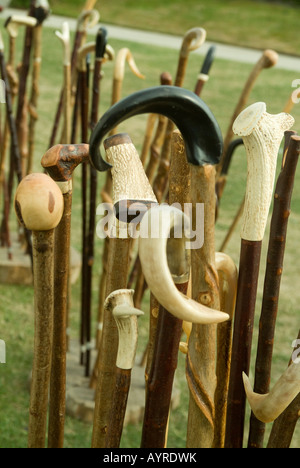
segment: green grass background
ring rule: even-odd
[[[155,2],[103,1],[100,9],[103,22],[131,25],[182,34],[190,27],[200,26],[208,28],[208,39],[222,40],[241,44],[246,37],[251,38],[246,44],[255,46],[256,39],[254,32],[267,36],[268,46],[276,49],[278,35],[282,36],[279,44],[288,53],[299,41],[296,31],[292,34],[295,16],[299,16],[299,10],[279,5],[270,5],[263,2],[238,1],[220,2],[181,2]],[[0,338],[6,341],[7,349],[7,363],[0,366],[0,448],[26,448],[29,402],[28,379],[31,370],[33,345],[33,291],[31,287],[9,286],[0,285]],[[296,253],[299,249],[300,195],[300,177],[298,168],[294,192],[287,244],[274,349],[274,359],[272,371],[272,385],[285,369],[291,354],[291,343],[297,336],[299,325],[300,292],[299,284],[300,266]],[[40,171],[40,159],[47,149],[62,81],[62,52],[60,44],[54,35],[54,30],[43,29],[43,51],[35,155],[35,170]],[[214,113],[224,136],[234,108],[252,67],[251,65],[217,59],[212,68],[210,78],[203,91],[202,97]],[[178,58],[177,51],[125,42],[111,39],[110,43],[116,52],[123,47],[130,47],[140,71],[147,76],[144,81],[132,76],[127,68],[124,84],[123,97],[135,91],[159,84],[159,75],[165,70],[175,75]],[[264,101],[270,113],[281,112],[290,94],[292,80],[299,78],[296,73],[275,68],[263,71],[256,84],[249,102]],[[220,245],[244,194],[246,177],[246,160],[243,150],[239,150],[235,156],[222,202],[219,220],[216,226],[216,247]],[[171,414],[168,447],[185,447],[188,401],[184,356],[180,353],[176,380],[181,392],[181,403],[179,408]],[[90,448],[92,427],[67,416],[65,436],[65,448]],[[81,246],[80,229],[81,204],[80,193],[80,170],[75,175],[75,188],[72,223],[72,245],[80,251]],[[120,126],[119,130],[129,132],[138,150],[142,146],[147,116],[131,119]],[[106,63],[101,84],[100,116],[110,106],[112,85],[113,63]],[[252,355],[252,364],[250,378],[252,382],[265,266],[268,231],[267,227],[263,250]],[[70,325],[72,338],[77,339],[79,335],[80,279],[72,289]],[[102,243],[97,238],[93,288],[93,318],[97,316],[97,296],[101,266]],[[191,53],[184,87],[193,90],[203,57]],[[141,425],[133,425],[125,428],[122,440],[122,447],[140,447]],[[142,353],[146,344],[148,331],[148,294],[142,306],[146,316],[139,320],[140,335],[138,353]],[[77,15],[84,2],[53,2],[53,12]],[[227,251],[238,265],[239,253],[239,225],[228,247]],[[252,34],[243,33],[243,23],[250,29],[252,18],[257,18],[264,7],[264,14],[260,20],[261,27],[252,27]],[[292,113],[296,121],[294,129],[300,130],[300,107],[295,104]],[[240,4],[245,7],[252,5],[241,24],[237,18],[241,18]],[[300,447],[300,432],[298,426],[293,441],[293,447]],[[284,9],[284,16],[275,24],[276,12]],[[12,212],[10,228],[15,229],[16,221]],[[19,60],[23,36],[18,37]],[[279,28],[282,18],[286,19],[286,28]],[[7,46],[7,39],[4,29],[0,27]],[[269,27],[272,34],[264,34]],[[233,11],[237,16],[233,22]],[[279,154],[278,172],[281,158]],[[103,179],[100,175],[99,186]]]

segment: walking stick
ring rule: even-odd
[[[62,32],[58,31],[55,32],[56,35],[62,43],[63,47],[63,59],[64,77],[63,94],[64,122],[63,126],[64,130],[62,138],[62,144],[70,144],[71,142],[71,82],[71,66],[70,35],[69,26],[68,22],[64,22],[62,26]]]
[[[127,215],[129,203],[133,201],[137,203],[139,208],[142,204],[146,209],[149,204],[157,202],[145,174],[138,154],[128,134],[113,135],[104,142],[108,161],[113,164],[112,170],[114,213],[113,220],[115,231],[111,235],[108,258],[107,271],[106,296],[118,289],[126,289],[128,276],[131,240],[128,236],[128,225],[122,221],[123,216]],[[105,446],[106,431],[109,426],[115,375],[115,365],[117,353],[117,344],[118,338],[115,321],[110,313],[105,309],[103,320],[103,329],[100,346],[98,352],[98,376],[95,397],[95,405],[92,446],[98,448]],[[102,127],[98,125],[106,119],[105,114],[98,123],[91,137],[91,141],[98,141],[99,134],[102,138]],[[98,168],[97,162],[94,158],[98,155],[92,154],[91,161]],[[113,128],[116,123],[114,118],[108,132]],[[95,142],[94,150],[98,151],[98,146]]]
[[[86,289],[86,298],[85,302],[86,306],[86,342],[91,343],[91,306],[92,284],[92,273],[94,257],[94,238],[96,219],[97,177],[97,173],[96,169],[89,165],[90,172],[89,215],[87,235],[87,246]],[[93,131],[98,121],[98,113],[100,98],[100,85],[102,64],[105,61],[104,56],[106,51],[107,41],[107,32],[105,28],[100,28],[97,35],[95,47],[95,57],[94,74],[91,110],[91,130]],[[89,345],[86,352],[85,375],[89,377],[90,371],[90,363],[91,351]]]
[[[23,179],[17,190],[15,198],[15,208],[19,221],[29,230],[33,231],[34,286],[35,296],[35,333],[34,354],[30,398],[30,408],[28,434],[28,448],[45,448],[48,399],[51,363],[54,298],[53,270],[54,264],[54,230],[59,223],[63,212],[63,198],[61,192],[55,183],[50,177],[44,174],[31,174]]]
[[[136,93],[122,100],[105,113],[98,123],[92,136],[90,142],[90,150],[91,162],[98,170],[103,171],[108,170],[111,166],[102,158],[99,150],[99,146],[105,134],[117,124],[121,123],[129,117],[149,112],[162,114],[171,119],[181,132],[185,142],[187,158],[190,164],[196,166],[209,164],[210,165],[218,163],[222,147],[221,143],[222,139],[220,130],[212,113],[203,101],[193,93],[181,88],[173,86],[159,86]],[[212,198],[215,199],[215,193]]]
[[[156,130],[150,149],[150,157],[146,169],[146,174],[151,185],[152,185],[159,162],[161,150],[164,140],[168,120],[164,115],[159,115],[155,117],[158,122]],[[136,306],[140,307],[146,287],[146,284],[142,273],[141,266],[138,255],[137,255],[129,280],[129,284],[136,280],[135,287],[134,301]],[[169,73],[165,72],[161,74],[161,85],[171,85],[172,81],[172,77]],[[150,114],[149,119],[154,115],[156,114]]]
[[[217,174],[219,176],[228,147],[234,135],[232,128],[235,120],[245,107],[248,101],[251,92],[255,83],[263,69],[267,69],[275,66],[278,60],[278,55],[275,51],[267,49],[263,53],[261,57],[255,65],[250,74],[245,84],[241,94],[238,102],[233,113],[226,135],[224,139],[224,144],[223,153],[219,164]]]
[[[71,88],[72,92],[71,94],[72,98],[74,98],[76,86],[76,74],[77,54],[80,47],[84,44],[86,39],[87,29],[93,27],[98,23],[99,19],[99,14],[96,10],[92,10],[93,7],[89,8],[89,5],[95,4],[95,0],[90,1],[88,0],[83,10],[78,19],[77,24],[73,47],[71,57]],[[59,127],[60,119],[62,114],[64,98],[64,89],[62,89],[60,95],[56,113],[48,147],[52,147],[54,146],[57,133]]]
[[[200,96],[202,92],[203,88],[205,84],[209,79],[209,73],[213,63],[216,49],[216,46],[212,45],[209,49],[207,53],[199,74],[198,77],[194,92],[195,92],[196,95]]]
[[[20,184],[22,178],[21,155],[19,149],[16,124],[13,113],[13,109],[11,92],[9,80],[8,81],[6,70],[4,52],[4,46],[1,33],[0,36],[0,65],[2,78],[5,83],[5,94],[6,102],[7,116],[11,138],[11,159],[9,177],[7,190],[8,202],[8,206],[10,209],[11,201],[11,196],[13,188],[13,179],[15,173]],[[32,262],[32,246],[30,233],[25,227],[25,234],[28,252]],[[6,224],[8,217],[8,213],[2,222],[1,231],[5,231],[4,226]]]
[[[160,304],[155,343],[155,349],[148,381],[147,382],[146,402],[141,447],[145,448],[156,447],[161,448],[165,447],[167,429],[174,375],[177,365],[177,358],[182,328],[182,321],[194,323],[219,323],[228,319],[228,315],[204,306],[186,296],[189,273],[185,249],[186,238],[175,239],[171,238],[167,245],[167,240],[172,229],[178,233],[178,229],[182,229],[184,215],[180,210],[166,206],[150,209],[143,219],[140,228],[141,235],[139,245],[139,253],[144,275],[150,290]],[[150,238],[154,226],[159,226],[161,231],[155,233],[155,238]],[[172,266],[170,272],[168,263]]]
[[[62,448],[64,440],[65,406],[66,374],[67,330],[68,303],[69,283],[70,248],[71,226],[72,192],[72,179],[73,173],[76,167],[88,159],[89,151],[89,145],[57,145],[46,152],[41,161],[42,165],[54,181],[56,181],[62,192],[64,201],[64,210],[60,224],[57,226],[55,234],[55,252],[54,281],[55,289],[54,308],[53,351],[51,369],[49,410],[48,448]]]
[[[111,105],[113,105],[120,100],[121,96],[125,72],[125,64],[127,60],[132,73],[141,79],[146,78],[140,72],[137,67],[131,52],[128,48],[123,48],[117,54],[114,68],[113,87]],[[107,237],[104,241],[104,245],[102,257],[102,270],[100,282],[99,293],[98,320],[98,327],[96,341],[98,346],[100,342],[103,317],[103,306],[105,298],[105,287],[107,271],[106,267],[109,245],[109,238]],[[110,171],[106,175],[106,179],[103,187],[101,191],[101,196],[104,203],[108,200],[106,199],[111,196],[111,191],[112,179]],[[111,130],[110,135],[116,134],[117,128]]]
[[[217,204],[216,217],[217,219],[220,204],[220,200],[223,194],[224,189],[227,182],[228,174],[234,153],[236,149],[243,145],[243,141],[240,137],[230,142],[228,149],[226,153],[220,174],[216,183]],[[233,230],[239,217],[237,216],[228,233],[219,251],[224,251],[227,244],[231,236]]]
[[[5,26],[9,35],[9,58],[6,67],[7,74],[10,81],[11,93],[11,100],[13,105],[15,97],[18,93],[19,82],[14,63],[15,61],[15,53],[16,39],[18,35],[20,25],[21,26],[26,26],[35,27],[37,23],[37,19],[32,17],[27,16],[21,16],[13,15],[6,20]],[[6,121],[3,138],[3,143],[1,151],[1,182],[4,175],[4,171],[6,155],[9,139],[9,128],[8,119]]]
[[[104,307],[109,309],[116,322],[118,330],[118,350],[116,362],[116,376],[110,421],[105,444],[106,448],[119,448],[123,427],[127,405],[128,395],[131,382],[131,371],[134,366],[135,360],[138,337],[138,329],[137,318],[144,313],[133,306],[133,290],[119,290],[111,293],[105,302]]]
[[[227,417],[226,438],[225,447],[240,448],[243,444],[245,408],[245,397],[242,379],[242,372],[249,373],[251,347],[261,252],[262,241],[267,223],[274,185],[277,158],[279,147],[285,131],[293,125],[294,119],[287,114],[270,115],[266,111],[266,105],[262,103],[256,103],[244,110],[234,123],[234,132],[243,138],[247,154],[248,166],[248,171],[245,206],[242,230],[238,289],[232,350],[232,362],[230,378]]]
[[[267,448],[289,448],[291,444],[296,426],[300,416],[300,392],[297,397],[293,401],[279,417],[273,423],[267,446]],[[300,338],[300,331],[299,329],[298,338],[295,343],[298,343]]]
[[[32,85],[31,94],[28,107],[30,116],[29,123],[28,152],[28,159],[27,163],[26,174],[32,172],[34,156],[35,138],[35,130],[36,122],[38,118],[37,109],[39,93],[39,84],[42,56],[42,31],[43,23],[50,14],[50,9],[48,0],[36,0],[36,9],[35,16],[37,19],[37,24],[33,31],[33,58],[32,81]]]
[[[296,136],[291,136],[291,132],[286,132],[285,138],[287,150],[283,156],[282,168],[277,181],[274,197],[274,205],[271,223],[263,297],[261,312],[255,369],[255,375],[254,392],[261,394],[266,394],[269,390],[269,384],[271,376],[271,368],[277,315],[281,280],[282,276],[284,256],[289,215],[291,208],[291,203],[295,174],[299,157],[300,147],[300,137]],[[265,425],[251,415],[250,422],[250,429],[248,443],[249,447],[263,447]]]
[[[214,400],[215,406],[215,414],[218,416],[215,418],[214,437],[213,448],[223,448],[225,440],[227,401],[230,373],[232,342],[232,332],[237,291],[238,274],[236,265],[232,259],[227,255],[221,252],[217,252],[215,260],[216,267],[218,274],[220,286],[220,310],[226,312],[229,316],[229,320],[218,325],[217,332],[217,351],[216,374],[217,382]]]
[[[190,52],[198,49],[206,41],[206,31],[202,28],[194,28],[186,32],[183,40],[180,52],[176,75],[174,83],[174,86],[181,87],[183,86],[185,76]],[[171,141],[172,133],[174,129],[174,124],[172,120],[169,120],[166,130],[164,143],[162,148],[160,162],[156,176],[153,182],[153,190],[160,204],[166,191],[168,176]]]
[[[28,154],[27,139],[28,134],[26,104],[26,90],[30,67],[31,52],[33,44],[33,36],[34,34],[33,29],[30,25],[26,27],[22,61],[19,73],[19,88],[16,115],[16,121],[18,138],[22,163],[22,170],[23,176],[26,175]],[[39,21],[40,9],[37,1],[32,0],[29,11],[29,15],[37,19],[37,26]]]

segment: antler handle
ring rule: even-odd
[[[175,285],[169,268],[167,254],[167,241],[171,230],[183,226],[188,226],[189,222],[188,217],[176,208],[165,206],[150,209],[145,215],[140,226],[139,253],[143,271],[146,281],[150,289],[160,304],[176,317],[187,322],[207,324],[212,323],[219,323],[228,320],[229,316],[225,313],[211,309],[203,305],[180,293],[177,289]],[[184,235],[182,239],[176,239],[183,242],[183,249],[181,248],[171,252],[172,256],[177,255],[176,265],[186,265],[186,260],[181,258],[185,253],[184,242],[186,242]],[[183,269],[181,272],[183,282],[188,276],[189,270]],[[177,280],[178,283],[178,272],[176,272]],[[154,234],[152,229],[157,229]]]
[[[285,131],[291,128],[294,123],[293,117],[288,114],[284,113],[273,115],[267,113],[265,103],[259,102],[250,106],[241,113],[235,121],[233,127],[234,133],[242,137],[247,154],[248,168],[247,188],[241,237],[246,240],[253,241],[260,241],[263,239],[269,212],[274,186],[278,152]]]
[[[243,373],[243,377],[244,385],[248,401],[256,418],[265,423],[273,422],[288,406],[300,392],[300,364],[293,362],[279,379],[268,394],[263,395],[253,392],[249,379],[245,373]]]

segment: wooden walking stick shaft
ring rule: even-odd
[[[64,440],[65,412],[66,388],[66,368],[67,338],[66,334],[67,326],[69,281],[70,251],[71,216],[72,200],[72,190],[69,191],[63,195],[64,199],[64,211],[61,222],[56,229],[55,238],[55,267],[54,286],[55,290],[54,307],[53,340],[53,348],[51,370],[51,380],[49,400],[49,419],[48,442],[48,448],[63,448]]]
[[[128,200],[139,200],[143,202],[155,202],[155,197],[145,175],[139,156],[128,134],[121,134],[109,138],[104,142],[108,160],[113,164],[112,170],[113,188],[113,201],[116,206],[122,206],[122,200],[126,201],[126,209]],[[118,336],[116,323],[107,307],[104,311],[102,336],[99,351],[99,361],[98,378],[96,391],[92,447],[105,447],[106,433],[109,426],[115,375],[115,367],[118,344]],[[115,238],[109,237],[109,249],[107,270],[106,297],[117,289],[125,289],[127,286],[131,241],[128,235],[128,224],[113,218],[117,229]],[[118,214],[122,216],[122,211]]]
[[[48,399],[49,387],[44,383],[49,383],[51,367],[50,367],[52,347],[53,309],[54,304],[52,292],[53,284],[53,267],[54,231],[35,234],[33,234],[34,282],[34,287],[37,292],[35,307],[35,341],[41,345],[38,352],[34,357],[32,375],[34,376],[31,383],[30,409],[28,439],[28,448],[45,448]],[[39,280],[45,276],[45,281],[41,290]],[[41,313],[43,310],[49,311],[48,315]]]
[[[242,377],[242,372],[249,373],[251,345],[253,328],[262,242],[268,218],[274,185],[278,151],[285,131],[293,125],[294,119],[287,114],[270,115],[266,111],[265,103],[255,103],[243,111],[234,123],[234,132],[243,138],[247,153],[248,171],[244,213],[241,239],[240,264],[233,339],[232,356],[227,416],[226,439],[225,446],[231,448],[239,448],[243,446],[245,407],[246,400]]]
[[[215,371],[216,357],[216,325],[193,325],[189,341],[189,351],[187,361],[187,377],[190,393],[190,399],[187,438],[187,447],[197,447],[208,448],[212,447],[214,436],[214,395],[216,387],[216,375]],[[204,203],[204,237],[205,241],[202,248],[196,248],[192,250],[192,298],[198,302],[209,307],[219,310],[220,306],[219,293],[219,282],[215,264],[214,230],[215,222],[215,167],[209,165],[201,167],[192,167],[191,179],[193,210],[193,228],[196,232],[195,222],[197,218],[196,203]]]
[[[244,432],[244,412],[240,409],[245,407],[245,395],[242,383],[242,376],[239,369],[245,369],[245,373],[249,373],[253,326],[258,280],[257,273],[260,264],[261,250],[262,243],[248,241],[242,240],[241,248],[240,267],[240,271],[238,283],[238,290],[236,310],[242,310],[243,314],[237,314],[235,319],[234,328],[238,331],[235,335],[235,345],[232,352],[231,378],[231,398],[228,402],[228,407],[227,412],[230,416],[227,420],[227,425],[226,430],[232,434],[232,438],[237,446],[242,446],[243,443],[242,436]],[[250,267],[248,258],[252,258],[252,263]],[[232,384],[235,380],[235,385]],[[247,324],[245,328],[244,324]]]
[[[290,139],[289,148],[284,156],[283,166],[278,178],[275,191],[273,213],[271,223],[269,244],[267,256],[267,262],[262,305],[255,370],[255,377],[254,392],[261,394],[268,393],[271,376],[271,367],[276,323],[281,280],[282,276],[285,247],[289,216],[296,169],[299,157],[300,145],[300,137],[289,135]],[[249,447],[262,447],[264,438],[265,424],[257,420],[252,413],[250,423],[250,430],[248,443]]]

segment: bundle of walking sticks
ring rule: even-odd
[[[15,212],[25,235],[27,250],[32,255],[35,298],[35,344],[31,387],[28,448],[46,447],[63,448],[64,438],[70,285],[70,250],[73,178],[76,167],[81,164],[82,240],[81,307],[79,336],[80,362],[95,394],[92,448],[119,448],[121,440],[138,340],[138,322],[145,293],[149,289],[150,299],[148,344],[141,365],[145,367],[145,404],[141,448],[166,448],[172,392],[179,351],[186,355],[186,379],[189,401],[186,448],[242,448],[245,443],[245,418],[247,399],[252,409],[247,447],[264,447],[266,423],[274,422],[267,447],[290,447],[300,412],[300,367],[294,353],[277,383],[270,389],[273,348],[286,238],[294,181],[300,149],[300,137],[291,129],[295,120],[286,112],[269,114],[264,103],[247,104],[252,89],[261,71],[276,64],[278,55],[267,49],[253,69],[235,108],[224,139],[212,111],[200,97],[213,64],[215,47],[209,48],[192,92],[183,87],[190,53],[203,45],[207,32],[201,28],[190,29],[183,38],[175,79],[163,71],[158,85],[121,98],[126,60],[135,76],[144,79],[127,47],[116,53],[109,44],[107,30],[100,26],[93,41],[87,42],[88,28],[98,24],[99,16],[93,0],[87,0],[78,20],[73,46],[67,21],[56,34],[63,47],[62,87],[48,147],[41,161],[42,173],[32,173],[36,121],[38,117],[38,83],[40,70],[42,24],[50,12],[46,1],[32,0],[28,16],[8,18],[6,27],[9,37],[9,61],[5,60],[3,40],[0,44],[1,76],[5,83],[6,113],[5,128],[1,135],[1,188],[4,207],[1,234],[2,245],[10,247],[8,221],[15,176],[18,183],[14,201]],[[215,246],[215,226],[234,150],[242,145],[249,161],[244,202],[219,252]],[[253,390],[248,377],[262,246],[272,201],[274,205],[271,219],[267,266],[261,311]],[[109,214],[103,230],[103,248],[99,286],[98,317],[92,318],[92,286],[95,258],[96,209],[101,201]],[[117,133],[117,127],[131,117],[147,113],[148,118],[141,155],[136,149],[128,133]],[[99,116],[102,69],[107,61],[114,61],[111,108]],[[243,214],[239,265],[223,251],[238,219]],[[17,75],[14,62],[15,39],[21,24],[26,27],[23,61]],[[32,58],[32,95],[26,99],[26,86]],[[282,141],[284,146],[280,173],[276,181],[277,161]],[[106,172],[105,184],[99,188],[98,172]],[[94,340],[97,357],[95,364],[90,368]],[[5,170],[8,148],[10,152],[8,177]],[[96,337],[92,336],[92,320],[97,322]],[[103,142],[105,157],[100,153]]]

